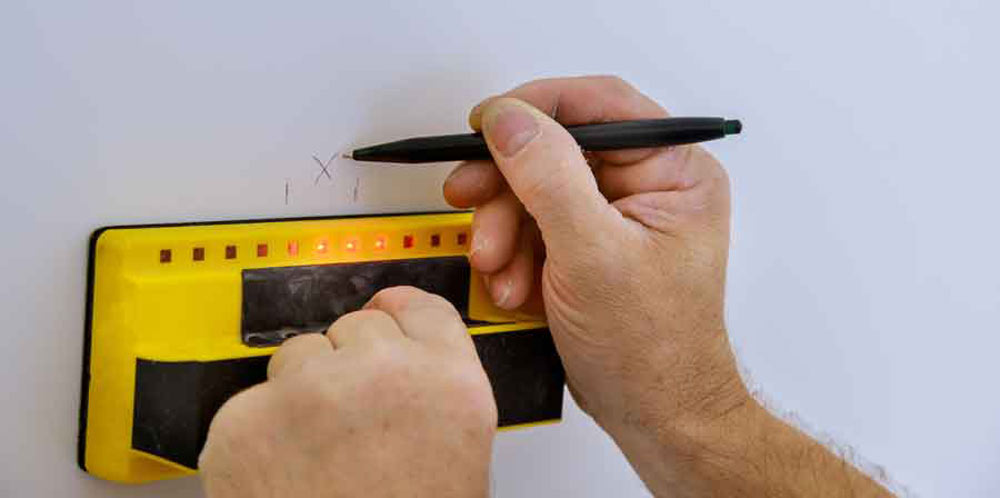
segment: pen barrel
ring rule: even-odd
[[[566,128],[583,150],[598,151],[670,146],[695,143],[718,139],[730,134],[740,133],[742,126],[739,121],[710,117],[681,117],[570,126]],[[411,138],[354,150],[351,156],[354,160],[401,163],[423,163],[468,160],[492,159],[483,135],[476,133]]]
[[[485,159],[492,159],[489,150],[481,134],[458,134],[440,136],[412,138],[354,150],[351,158],[360,161],[372,160],[382,162],[409,163],[419,163]]]
[[[689,144],[719,139],[726,136],[726,120],[722,118],[673,118],[642,120],[575,126],[567,127],[568,131],[584,150],[597,151],[653,147],[659,147]]]

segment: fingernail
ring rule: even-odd
[[[491,286],[491,291],[495,305],[506,310],[506,305],[512,292],[512,280],[508,278],[503,281],[499,286]]]
[[[469,253],[470,257],[474,255],[480,251],[486,248],[488,244],[488,239],[484,236],[477,230],[474,230],[472,236],[471,248]]]
[[[461,166],[458,166],[449,174],[444,183],[449,183],[455,181],[455,179],[459,178],[466,174],[467,174],[466,169]]]
[[[469,123],[472,128],[476,130],[481,130],[482,124],[482,113],[483,109],[488,102],[492,101],[496,97],[488,97],[474,106],[470,112],[469,117]]]
[[[481,117],[482,109],[484,105],[485,101],[484,101],[475,105],[470,112],[470,124],[474,125],[478,123]]]
[[[489,108],[485,117],[484,130],[500,153],[506,157],[514,156],[536,137],[539,132],[539,126],[535,116],[527,109],[519,105],[511,103],[504,103],[494,107]]]

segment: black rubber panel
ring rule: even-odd
[[[238,392],[266,380],[268,356],[206,362],[163,362],[137,359],[132,438],[132,447],[193,469],[197,467],[197,460],[205,441],[211,419],[225,401]]]
[[[557,419],[561,418],[564,378],[564,371],[548,329],[534,329],[473,336],[476,348],[490,381],[497,402],[500,427]]]
[[[460,256],[449,257],[256,269],[243,271],[242,322],[241,329],[242,341],[249,346],[267,346],[279,344],[286,338],[303,333],[323,331],[340,316],[359,309],[380,289],[400,285],[410,285],[444,297],[464,316],[468,310],[470,267],[467,258]]]
[[[197,459],[204,444],[212,417],[227,399],[238,392],[265,380],[268,356],[206,362],[163,362],[137,359],[132,447],[193,469],[197,468]],[[474,335],[473,340],[491,382],[499,413],[499,426],[504,426],[561,419],[564,373],[548,329],[535,329],[499,333]]]

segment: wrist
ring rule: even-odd
[[[712,355],[685,375],[672,376],[676,379],[697,379],[684,383],[675,382],[669,389],[645,388],[645,396],[632,396],[627,409],[617,417],[607,413],[593,414],[598,423],[611,435],[642,479],[655,495],[666,495],[668,490],[687,488],[680,483],[709,483],[728,478],[724,475],[746,465],[738,461],[758,436],[770,415],[750,394],[739,375],[727,344],[725,354]]]
[[[822,495],[867,496],[892,496],[874,481],[795,428],[783,422],[751,397],[747,396],[744,401],[730,406],[729,410],[712,417],[689,416],[679,418],[656,429],[633,427],[612,434],[650,491],[657,496],[818,496]]]
[[[688,432],[728,424],[735,416],[760,407],[748,391],[740,375],[724,329],[720,328],[717,332],[702,334],[712,339],[684,347],[676,342],[668,346],[669,351],[645,350],[622,362],[634,366],[617,381],[620,387],[619,394],[607,403],[596,403],[592,415],[609,433],[632,432],[666,442],[684,438]]]
[[[765,417],[770,416],[763,407],[750,396],[740,399],[735,399],[728,409],[711,416],[685,416],[665,422],[655,427],[619,426],[609,432],[651,492],[656,496],[712,496],[718,489],[720,483],[739,479],[740,470],[753,463],[745,461],[748,450],[759,433]]]

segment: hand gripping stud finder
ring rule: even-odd
[[[493,306],[485,288],[467,261],[471,216],[469,212],[107,227],[94,232],[90,245],[78,451],[79,466],[99,478],[135,483],[194,474],[210,421],[222,404],[237,392],[265,380],[268,359],[284,339],[301,333],[320,332],[342,315],[358,309],[380,289],[397,285],[412,285],[447,298],[463,315],[489,379],[498,405],[500,427],[511,428],[555,421],[560,419],[565,376],[545,322],[521,320]]]

